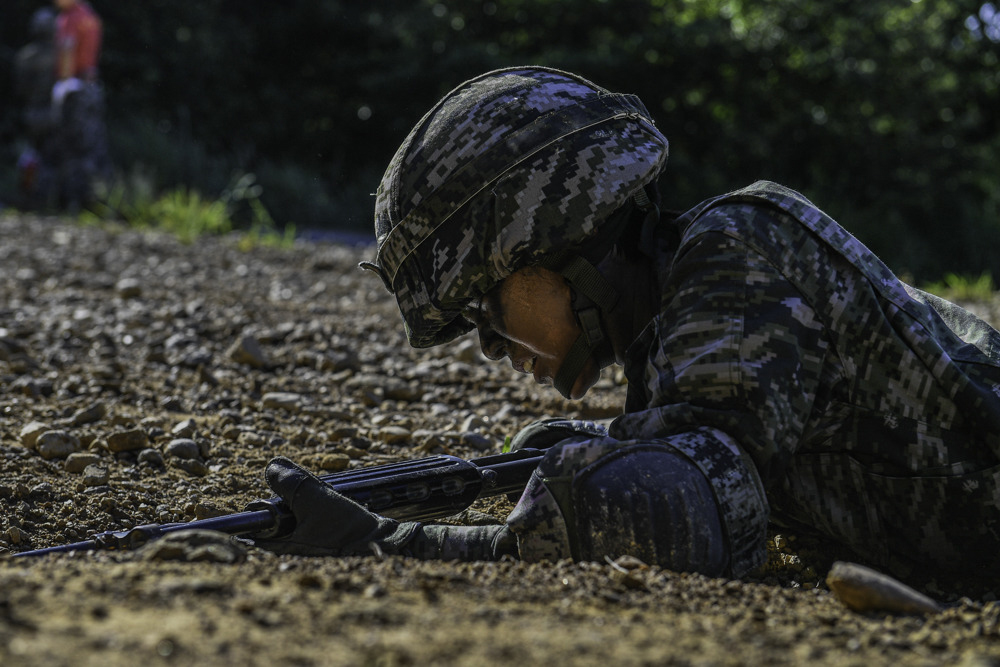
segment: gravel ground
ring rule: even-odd
[[[355,268],[371,252],[332,244],[241,250],[236,238],[206,239],[189,246],[155,233],[69,225],[59,219],[0,216],[0,552],[15,552],[85,539],[95,532],[153,522],[186,521],[240,510],[252,499],[270,496],[261,479],[265,462],[279,452],[317,471],[334,471],[444,452],[470,458],[497,451],[505,437],[540,416],[613,418],[624,395],[620,373],[606,376],[584,402],[573,403],[482,357],[472,336],[440,349],[417,351],[407,347],[394,304],[377,279]],[[913,615],[849,611],[823,582],[833,562],[852,555],[807,535],[773,534],[767,570],[742,582],[678,574],[624,559],[611,563],[427,563],[398,558],[330,559],[279,557],[208,535],[152,544],[133,552],[82,553],[31,559],[0,558],[0,665],[269,664],[329,665],[674,664],[1000,665],[1000,581],[946,580],[932,573],[914,573],[909,582],[944,605],[942,612]],[[511,507],[505,500],[480,501],[463,521],[499,521]],[[1000,301],[973,307],[993,322],[1000,322]]]

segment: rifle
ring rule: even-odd
[[[415,521],[443,518],[467,509],[477,499],[522,492],[544,453],[543,449],[525,448],[512,452],[467,460],[449,455],[439,455],[408,461],[373,466],[320,476],[319,479],[371,511],[396,520]],[[93,535],[90,540],[17,553],[13,557],[28,557],[78,551],[132,549],[172,532],[193,529],[212,530],[234,535],[250,535],[263,538],[279,538],[293,532],[296,520],[280,497],[250,502],[243,512],[187,522],[142,525],[120,531],[109,531]]]

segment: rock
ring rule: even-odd
[[[140,450],[144,448],[148,445],[148,438],[146,432],[138,428],[122,431],[118,431],[107,436],[108,449],[115,453]]]
[[[288,392],[270,392],[263,395],[261,401],[262,407],[266,409],[279,409],[295,413],[300,412],[303,404],[303,398],[300,394]]]
[[[106,405],[101,401],[78,411],[69,418],[69,425],[76,426],[88,424],[96,422],[104,418],[107,411]]]
[[[338,472],[347,469],[350,463],[350,457],[345,454],[326,454],[320,457],[318,465],[320,469],[329,472]]]
[[[163,455],[159,450],[152,448],[148,448],[141,451],[137,459],[138,463],[150,465],[156,467],[162,467],[166,464]]]
[[[238,563],[246,560],[247,550],[225,533],[214,531],[195,529],[188,529],[170,533],[141,547],[136,553],[137,558],[154,561],[173,560],[192,562]]]
[[[22,445],[33,450],[36,446],[36,442],[40,435],[45,432],[51,430],[51,426],[45,423],[37,421],[32,421],[21,429],[19,436]]]
[[[25,376],[16,379],[11,385],[12,388],[19,389],[22,394],[31,398],[38,398],[44,396],[51,396],[54,391],[54,385],[50,380],[44,379],[37,379]]]
[[[377,439],[387,444],[397,444],[407,442],[412,439],[412,432],[407,428],[396,426],[387,426],[379,429],[376,435]]]
[[[263,435],[252,431],[244,431],[239,433],[237,440],[239,444],[253,447],[265,445],[267,441]]]
[[[160,401],[160,405],[166,410],[173,412],[184,412],[184,406],[182,402],[178,397],[173,396],[164,398]]]
[[[419,401],[423,394],[423,387],[416,383],[412,384],[398,378],[386,378],[382,388],[385,396],[388,399],[409,402]]]
[[[331,350],[320,355],[317,364],[318,370],[329,372],[338,372],[344,370],[357,371],[360,367],[360,362],[357,356],[354,352],[350,351]]]
[[[35,445],[36,451],[45,459],[67,458],[71,454],[77,451],[80,446],[79,439],[72,435],[64,431],[58,430],[47,431],[38,436]]]
[[[125,299],[139,297],[142,293],[142,285],[139,280],[132,278],[122,278],[115,286],[115,291],[119,297]]]
[[[171,430],[171,434],[176,438],[192,438],[195,434],[197,430],[197,426],[195,420],[191,419],[185,419],[174,426]]]
[[[479,343],[473,339],[465,339],[458,343],[454,350],[454,358],[456,361],[473,364],[484,360]]]
[[[356,375],[345,383],[345,387],[353,390],[361,396],[376,399],[383,397],[387,399],[411,402],[419,400],[423,390],[419,383],[411,384],[401,378],[374,374]]]
[[[199,454],[200,458],[205,459],[209,459],[212,452],[212,443],[207,439],[201,438],[195,441],[198,447]]]
[[[172,465],[194,476],[206,476],[210,471],[207,465],[199,459],[174,459]]]
[[[100,465],[93,464],[86,466],[83,472],[83,483],[87,486],[91,487],[95,486],[99,486],[107,484],[110,478],[110,474],[108,468]]]
[[[854,563],[838,561],[833,564],[825,582],[840,601],[849,608],[859,612],[880,611],[904,614],[927,614],[939,612],[943,609],[937,602],[893,578],[870,568]]]
[[[185,459],[192,460],[201,458],[201,454],[199,446],[194,440],[185,438],[173,439],[168,443],[165,449],[165,455],[180,459]]]
[[[64,466],[68,473],[83,473],[88,466],[99,463],[101,459],[99,455],[92,452],[74,452],[67,457]]]
[[[267,368],[270,364],[270,360],[261,348],[259,342],[252,336],[248,335],[244,335],[231,346],[227,352],[227,356],[237,363],[260,369]]]
[[[460,441],[462,445],[469,447],[478,451],[486,451],[494,447],[494,441],[490,438],[481,434],[473,432],[463,432],[460,437]]]
[[[461,430],[467,432],[476,431],[488,427],[488,422],[478,415],[470,414],[462,423]]]
[[[200,502],[194,506],[194,514],[196,519],[199,520],[227,515],[225,514],[229,513],[221,509],[210,503]]]

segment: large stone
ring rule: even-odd
[[[194,440],[185,438],[173,439],[166,447],[165,450],[166,455],[174,458],[191,460],[200,458],[201,456],[199,445]]]
[[[20,441],[23,446],[30,449],[35,449],[37,440],[42,433],[52,430],[51,425],[37,421],[33,421],[21,428],[20,435]]]
[[[109,450],[115,453],[140,450],[144,448],[148,445],[148,437],[144,430],[136,428],[123,431],[118,431],[107,436],[107,441]]]
[[[80,410],[73,414],[69,421],[70,425],[75,426],[83,425],[93,423],[102,419],[106,416],[107,410],[106,405],[102,402],[98,402]]]
[[[79,439],[65,431],[57,430],[47,431],[38,436],[35,445],[35,449],[46,460],[61,458],[66,458],[79,449],[80,445]]]
[[[83,472],[83,482],[87,487],[95,486],[99,486],[107,484],[110,478],[110,474],[108,468],[95,464],[91,464],[86,467]]]
[[[64,465],[67,472],[74,473],[83,473],[87,467],[99,463],[101,459],[99,455],[92,452],[74,452],[68,456]]]

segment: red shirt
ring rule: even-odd
[[[101,20],[87,3],[81,1],[69,9],[61,12],[57,20],[56,42],[57,52],[57,78],[62,79],[76,77],[91,80],[96,79],[98,61],[102,36],[102,27]]]

